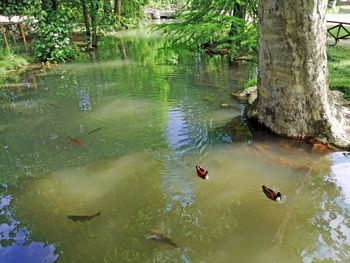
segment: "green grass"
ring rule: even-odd
[[[348,34],[343,28],[341,28],[339,33],[339,37],[344,36]],[[337,33],[339,29],[337,26],[337,28],[333,28],[331,31],[334,36],[337,36]],[[332,23],[327,25],[327,29],[328,29],[336,25],[334,22],[334,24]],[[350,26],[344,26],[345,27],[350,33]],[[333,37],[329,34],[328,32],[328,36],[331,37]],[[350,39],[350,36],[346,37],[349,39]]]
[[[253,86],[257,86],[257,77],[254,77],[250,79],[245,83],[244,84],[244,89],[246,89]]]
[[[328,62],[329,72],[329,85],[332,90],[338,90],[344,92],[347,98],[350,99],[350,46],[336,45],[338,46],[329,46],[327,49]]]
[[[4,73],[5,72],[16,68],[19,66],[28,64],[28,59],[23,56],[14,54],[13,52],[5,48],[6,49],[0,49],[0,73]]]

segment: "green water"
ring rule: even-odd
[[[165,40],[156,34],[132,31],[100,41],[99,52],[83,55],[78,62],[61,65],[43,73],[33,69],[10,81],[22,84],[22,88],[8,87],[1,90],[0,154],[0,178],[3,185],[0,209],[0,262],[239,262],[346,262],[350,260],[349,183],[346,175],[350,168],[349,158],[344,152],[322,157],[311,150],[311,145],[270,136],[265,130],[247,123],[244,116],[245,104],[231,99],[231,93],[240,89],[245,81],[255,73],[254,66],[249,64],[233,64],[222,58],[160,48],[164,46]],[[261,190],[262,183],[283,193],[282,203],[268,200]],[[150,229],[168,236],[177,244],[177,248],[166,242],[151,240]],[[198,164],[209,170],[210,180],[203,180],[197,177],[194,166]],[[66,216],[72,215],[91,216],[98,212],[102,214],[84,222],[74,222]],[[300,168],[300,163],[313,168],[312,172]],[[74,144],[67,136],[78,140],[82,145]],[[222,103],[230,104],[230,108],[221,108]]]

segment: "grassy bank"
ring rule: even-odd
[[[336,45],[338,46],[329,46],[327,49],[328,62],[329,72],[329,85],[332,90],[339,90],[345,93],[347,98],[350,99],[350,46]]]
[[[28,58],[24,57],[26,56],[18,55],[14,54],[13,52],[7,49],[0,49],[0,74],[17,68],[20,66],[21,66],[25,65],[29,63]]]
[[[344,36],[348,34],[347,31],[346,31],[342,28],[338,29],[340,28],[337,27],[330,30],[330,32],[335,36],[337,36],[338,32],[339,29],[339,37],[340,37]],[[329,24],[328,26],[327,24],[327,29],[331,28],[337,25],[338,24]],[[350,31],[350,26],[343,26],[349,31]],[[330,34],[328,32],[328,36],[331,38],[332,38]]]

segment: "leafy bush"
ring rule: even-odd
[[[251,53],[257,51],[258,36],[257,23],[247,20],[246,16],[252,18],[256,18],[256,10],[257,2],[253,0],[247,1],[240,1],[236,0],[232,1],[220,0],[193,0],[188,10],[182,10],[179,21],[172,24],[162,24],[157,26],[170,36],[172,41],[172,45],[198,49],[202,49],[209,53],[225,54],[229,53],[232,59],[240,54]]]
[[[70,32],[73,28],[74,25],[67,19],[66,15],[62,13],[62,11],[51,12],[49,16],[45,11],[41,11],[37,24],[35,28],[34,36],[31,46],[35,56],[42,61],[50,61],[63,62],[68,59],[73,57],[74,53],[73,51],[73,47],[70,43]]]
[[[28,13],[28,11],[32,4],[33,0],[20,0],[22,1],[14,0],[1,0],[0,3],[0,14],[7,16],[18,15],[20,15]]]

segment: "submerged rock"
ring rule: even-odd
[[[253,86],[241,91],[236,93],[232,93],[232,95],[236,98],[240,100],[247,101],[250,105],[254,103],[257,98],[257,86]]]
[[[232,121],[228,122],[225,126],[225,130],[227,134],[231,137],[232,141],[246,141],[252,138],[253,135],[252,134],[248,126],[242,123],[240,116],[233,118]]]

